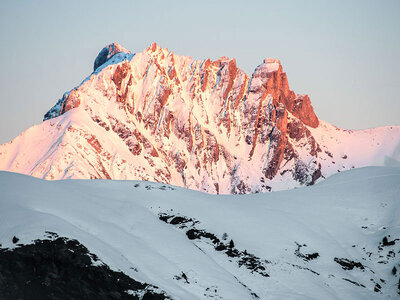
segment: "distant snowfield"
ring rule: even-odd
[[[60,236],[76,239],[112,268],[123,272],[134,279],[156,285],[173,299],[315,299],[398,299],[399,273],[392,275],[393,266],[400,270],[400,167],[368,167],[339,173],[314,186],[264,194],[217,196],[162,184],[137,181],[84,180],[47,181],[14,173],[0,172],[0,247],[15,247],[11,240],[16,235],[25,244],[44,237],[46,231],[56,232]],[[229,248],[230,239],[234,241],[234,248]],[[381,244],[385,236],[390,244]],[[219,240],[217,245],[212,235]],[[196,234],[204,235],[197,239]]]

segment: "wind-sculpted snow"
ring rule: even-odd
[[[31,245],[36,239],[47,240],[48,231],[70,240],[95,258],[93,266],[108,265],[113,272],[121,271],[132,279],[119,275],[126,282],[136,282],[136,286],[142,288],[148,285],[159,288],[154,293],[162,293],[173,299],[221,299],[234,300],[257,299],[395,299],[399,298],[400,212],[400,168],[370,167],[352,170],[337,174],[313,186],[271,193],[246,195],[211,195],[164,184],[138,181],[81,180],[47,181],[9,172],[0,172],[0,252],[11,256],[15,248],[15,268],[21,263],[17,258],[29,257],[29,253],[20,256],[25,247],[40,251]],[[42,286],[41,295],[56,289],[60,282],[53,283],[53,276],[62,276],[62,272],[44,260],[39,270],[48,269],[55,270]],[[71,253],[54,254],[57,262]],[[12,265],[7,264],[7,272],[12,272]],[[91,280],[91,286],[101,281]],[[4,289],[0,279],[0,292]],[[105,285],[100,290],[108,291]]]
[[[296,94],[289,87],[287,77],[279,60],[270,58],[263,61],[250,77],[237,67],[235,59],[222,57],[215,61],[194,59],[176,54],[154,43],[145,51],[135,54],[114,43],[101,50],[94,63],[94,72],[78,86],[66,93],[44,117],[44,122],[29,129],[10,143],[0,146],[0,169],[27,174],[46,179],[82,178],[131,179],[157,181],[215,194],[243,194],[285,189],[312,184],[335,173],[354,168],[372,165],[396,164],[395,148],[400,144],[400,127],[396,126],[360,131],[350,131],[339,129],[317,118],[307,95]]]

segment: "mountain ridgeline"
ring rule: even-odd
[[[343,130],[317,118],[308,95],[300,95],[290,90],[287,77],[279,60],[268,58],[249,76],[237,67],[235,59],[222,57],[217,60],[198,60],[176,54],[154,43],[147,50],[134,54],[115,43],[103,48],[95,60],[93,73],[78,86],[68,92],[45,114],[43,123],[33,126],[9,143],[0,146],[0,169],[22,173],[50,180],[72,178],[134,179],[162,182],[210,193],[234,194],[252,193],[284,189],[313,184],[325,177],[344,170],[371,165],[383,165],[386,159],[392,157],[400,140],[400,127],[396,126],[357,131]]]

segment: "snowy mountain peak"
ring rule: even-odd
[[[94,71],[96,71],[98,67],[102,65],[106,62],[113,56],[116,54],[121,53],[125,53],[130,54],[131,52],[119,44],[114,42],[114,43],[108,45],[103,48],[99,53],[95,60],[94,65]]]
[[[236,59],[234,58],[231,59],[231,58],[224,56],[221,57],[216,60],[212,62],[217,63],[217,62],[222,63],[226,63],[232,61],[232,63],[236,65]]]
[[[160,59],[163,59],[173,54],[174,53],[167,48],[164,48],[156,43],[157,42],[154,42],[149,45],[149,47],[143,52],[147,52],[150,55],[154,57],[156,57]]]
[[[163,49],[162,47],[155,42],[154,42],[152,43],[151,43],[147,49],[147,51],[153,52],[157,52],[155,51]]]
[[[11,143],[0,146],[0,169],[23,173],[47,179],[82,178],[132,179],[158,181],[212,193],[248,193],[282,189],[311,184],[334,173],[355,167],[384,164],[385,156],[391,157],[400,141],[400,126],[353,132],[339,129],[317,118],[308,95],[299,95],[290,89],[287,76],[278,59],[266,58],[250,76],[236,66],[236,60],[222,57],[215,61],[199,60],[176,54],[154,43],[144,51],[134,54],[115,43],[102,49],[95,61],[95,71],[78,86],[66,93],[46,114],[43,123],[26,131],[23,137],[18,137]]]
[[[267,58],[263,61],[265,65],[265,66],[268,71],[269,72],[273,72],[278,71],[278,70],[281,66],[280,60],[279,59],[271,58]]]

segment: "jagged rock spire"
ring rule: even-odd
[[[102,65],[107,61],[113,56],[118,53],[132,53],[119,44],[114,42],[114,43],[108,45],[103,48],[99,53],[94,62],[94,70],[95,72],[97,68]]]

